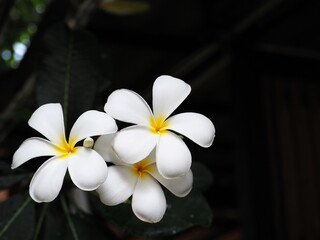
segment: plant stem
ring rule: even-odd
[[[7,230],[10,226],[20,214],[25,208],[31,200],[31,199],[29,196],[25,201],[17,210],[14,214],[9,220],[7,223],[2,229],[0,233],[0,239],[2,236]]]
[[[69,213],[65,198],[62,195],[61,200],[61,202],[63,210],[66,216],[68,224],[70,228],[72,235],[74,239],[75,240],[79,240],[79,238],[77,234],[76,230]]]
[[[38,222],[36,226],[35,232],[33,240],[37,240],[40,232],[41,228],[45,215],[45,214],[47,211],[49,204],[44,204],[40,214]]]
[[[74,34],[71,29],[70,31],[69,29],[69,35],[70,33],[68,45],[67,60],[67,66],[64,84],[64,89],[63,104],[64,114],[65,126],[67,126],[68,118],[69,99],[69,94],[71,77],[72,65],[72,56],[74,44]]]

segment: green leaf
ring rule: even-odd
[[[196,189],[203,191],[207,190],[211,185],[213,182],[213,176],[211,172],[203,163],[197,162],[194,161],[191,168],[194,176],[193,188]]]
[[[73,240],[80,240],[78,232],[70,215],[70,211],[67,205],[67,203],[64,197],[62,195],[61,199],[60,197],[62,206],[67,222],[67,224],[70,230],[71,234]]]
[[[66,230],[67,231],[69,231],[67,224],[66,219],[61,210],[61,208],[57,207],[57,206],[59,202],[58,201],[55,201],[51,202],[45,215],[44,222],[42,225],[41,231],[39,235],[38,239],[52,240],[61,239],[65,239]]]
[[[210,208],[204,196],[199,191],[192,191],[186,198],[178,198],[171,194],[166,194],[167,202],[167,209],[164,218],[158,223],[152,224],[143,222],[136,218],[131,209],[131,204],[125,203],[111,207],[104,205],[100,202],[98,198],[92,197],[91,199],[93,208],[96,213],[101,215],[104,220],[122,231],[133,235],[151,237],[160,237],[173,235],[185,230],[194,226],[210,226],[213,216]]]
[[[45,203],[41,205],[43,206],[42,207],[40,213],[38,217],[34,235],[33,240],[37,240],[39,239],[39,235],[41,231],[43,224],[45,216],[47,212],[48,206],[49,208],[49,203]]]
[[[51,202],[45,217],[42,232],[38,239],[51,240],[63,239],[66,240],[73,240],[77,239],[82,240],[104,240],[106,239],[111,240],[112,238],[107,237],[108,233],[105,230],[105,226],[101,224],[97,224],[94,219],[90,216],[82,214],[81,216],[78,214],[71,214],[68,207],[68,215],[69,220],[65,216],[60,207],[57,207],[58,200],[57,202]],[[74,232],[70,232],[69,221],[73,222],[72,223],[72,227]]]
[[[0,116],[0,121],[17,120],[23,120],[25,121],[29,119],[32,113],[29,109],[17,109],[11,112],[1,113]]]
[[[34,231],[34,223],[35,219],[34,208],[34,204],[29,196],[28,197],[20,195],[16,195],[8,199],[7,201],[0,203],[0,240],[26,240],[31,239]]]
[[[16,174],[18,175],[13,175],[1,176],[0,179],[0,190],[2,190],[10,187],[17,183],[28,175],[24,174]]]
[[[90,217],[81,217],[76,215],[72,215],[72,217],[71,217],[80,240],[93,240],[91,239],[98,240],[104,240],[106,239],[111,240],[110,237],[106,238],[106,234],[101,227],[103,227],[96,224],[95,224],[94,220],[89,218]],[[66,239],[70,240],[74,240],[74,239],[70,233],[70,230],[66,236]]]
[[[97,42],[93,36],[86,32],[77,31],[73,31],[63,24],[58,24],[48,31],[44,39],[44,44],[47,51],[44,54],[38,68],[37,75],[38,84],[37,85],[37,101],[39,106],[48,103],[54,103],[58,102],[62,104],[66,123],[69,128],[80,114],[91,108],[95,99],[98,83],[102,79],[102,75],[100,57],[100,53]]]

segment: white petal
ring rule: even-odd
[[[83,147],[78,147],[75,154],[69,155],[68,160],[68,169],[72,180],[75,185],[79,188],[83,190],[88,191],[95,190],[99,186],[106,180],[108,173],[107,165],[101,156],[94,150]]]
[[[153,150],[157,143],[159,135],[153,134],[150,130],[145,127],[139,126],[133,126],[120,130],[122,131],[118,132],[114,139],[113,149],[121,160],[127,163],[131,164],[139,161],[143,159],[148,156],[151,151]]]
[[[105,111],[113,117],[118,120],[130,123],[132,123],[146,126],[150,126],[150,122],[153,117],[152,113],[149,106],[141,96],[134,92],[130,90],[125,89],[121,89],[115,91],[109,96],[104,108]]]
[[[190,113],[183,113],[170,117],[167,121],[168,125],[167,129],[170,129],[182,134],[201,146],[203,147],[207,147],[211,146],[215,136],[215,129],[213,124],[208,118],[201,114],[188,112]]]
[[[30,126],[46,137],[52,142],[55,144],[59,144],[61,141],[65,136],[64,122],[63,117],[63,113],[61,105],[58,103],[49,103],[51,104],[46,104],[41,106],[33,113],[28,122],[29,126]]]
[[[77,119],[70,132],[69,140],[69,144],[71,141],[75,143],[87,137],[92,136],[108,134],[113,133],[117,131],[117,126],[114,119],[105,113],[93,110],[91,110],[84,113]]]
[[[54,157],[44,162],[36,172],[33,177],[30,184],[29,191],[30,195],[34,201],[39,202],[48,202],[52,201],[56,198],[60,191],[62,186],[64,177],[67,169],[67,160],[56,157]]]
[[[119,204],[123,202],[129,198],[132,194],[137,181],[137,177],[132,173],[131,167],[121,166],[114,166],[109,167],[107,180],[103,184],[98,187],[97,191],[102,202],[107,205],[112,206]]]
[[[161,136],[157,149],[156,157],[157,159],[157,167],[159,172],[163,177],[168,178],[174,178],[179,177],[185,175],[189,171],[191,164],[191,154],[188,148],[184,142],[177,136],[171,132],[167,132]]]
[[[160,175],[157,169],[156,164],[152,164],[154,165],[148,167],[148,172],[164,186],[171,192],[176,196],[180,197],[184,197],[185,196],[191,191],[193,183],[193,175],[191,170],[188,171],[184,176],[172,179],[167,179]]]
[[[165,75],[164,75],[157,78],[154,83],[153,88],[153,110],[155,118],[167,118],[185,99],[189,94],[192,88],[188,84],[181,80],[180,79]]]
[[[13,157],[13,161],[11,167],[13,169],[20,166],[21,165],[27,161],[33,158],[41,156],[53,156],[57,154],[56,150],[54,145],[45,139],[39,138],[33,137],[35,138],[30,138],[25,140],[20,146],[14,154]]]
[[[98,152],[104,159],[107,162],[112,162],[112,163],[120,165],[122,163],[118,157],[115,153],[112,147],[113,145],[113,140],[115,136],[118,133],[114,133],[114,134],[103,135],[99,137],[96,141],[94,146],[94,150]]]
[[[160,185],[149,175],[145,175],[143,178],[139,178],[134,191],[132,199],[132,208],[135,215],[141,220],[147,222],[154,223],[159,222],[162,218],[166,210],[166,200],[162,189]]]

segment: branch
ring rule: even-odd
[[[92,13],[97,7],[100,2],[100,0],[84,0],[84,1],[78,8],[75,14],[67,19],[67,23],[70,28],[73,29],[80,29],[85,27],[89,20]]]

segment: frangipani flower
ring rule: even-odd
[[[60,104],[45,104],[38,108],[32,115],[28,122],[29,126],[36,130],[49,140],[37,137],[30,138],[24,141],[15,153],[13,157],[12,169],[16,168],[30,159],[41,156],[53,156],[41,165],[32,178],[29,189],[30,195],[35,202],[49,202],[55,199],[60,192],[67,169],[73,182],[78,188],[88,191],[94,190],[107,179],[107,166],[103,158],[94,150],[86,147],[76,146],[77,143],[89,136],[92,136],[113,133],[117,131],[117,126],[113,118],[112,118],[105,113],[92,110],[84,113],[79,117],[71,129],[68,141],[66,139],[62,108]]]
[[[152,151],[149,156],[142,160],[133,164],[127,164],[118,159],[111,149],[112,135],[105,135],[99,137],[95,144],[94,148],[106,161],[115,163],[115,165],[110,166],[107,180],[103,184],[98,187],[97,191],[102,202],[107,205],[112,206],[122,203],[132,196],[132,209],[134,213],[140,220],[152,223],[159,222],[162,218],[166,210],[166,199],[163,191],[159,183],[160,183],[176,196],[180,197],[184,197],[191,191],[193,182],[193,176],[190,168],[184,176],[172,179],[167,179],[160,175],[157,169],[155,161],[155,151]]]
[[[202,147],[208,147],[212,144],[215,134],[215,129],[213,124],[206,116],[196,113],[190,112],[178,114],[170,117],[169,116],[184,100],[190,93],[191,87],[182,80],[169,76],[160,76],[155,81],[153,87],[153,113],[143,98],[135,92],[125,89],[115,90],[109,97],[104,107],[105,111],[115,119],[126,122],[137,124],[123,129],[115,136],[113,148],[120,159],[129,164],[133,164],[147,157],[154,148],[156,148],[156,157],[157,167],[160,174],[166,178],[173,178],[184,175],[189,171],[191,164],[191,154],[187,146],[181,138],[171,131],[177,132],[187,137]]]

